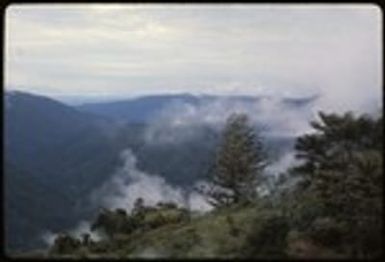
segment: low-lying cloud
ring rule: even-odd
[[[196,135],[200,127],[209,127],[219,132],[223,127],[228,117],[233,113],[246,113],[249,117],[252,124],[261,130],[261,135],[267,137],[295,137],[309,130],[309,121],[313,119],[315,113],[313,109],[316,98],[306,103],[296,106],[287,104],[287,101],[280,97],[262,97],[258,99],[243,99],[227,97],[218,97],[196,104],[180,101],[175,101],[160,111],[149,125],[144,135],[146,143],[178,143],[190,139]]]
[[[292,166],[298,161],[295,157],[295,153],[292,151],[288,151],[290,152],[287,152],[281,156],[274,162],[266,168],[266,173],[270,175],[272,175],[276,177],[280,175],[282,173],[286,172],[288,168]]]
[[[163,177],[153,174],[149,174],[137,168],[137,160],[131,149],[126,149],[121,154],[123,165],[112,175],[111,179],[106,182],[90,196],[93,204],[113,209],[116,208],[122,208],[131,211],[137,198],[142,198],[146,205],[154,205],[159,202],[173,202],[181,206],[188,207],[192,210],[207,211],[211,209],[211,205],[206,204],[202,196],[195,192],[187,192],[182,188],[173,186],[167,183]]]
[[[91,231],[91,226],[90,222],[83,220],[85,221],[80,221],[75,227],[66,231],[67,234],[73,237],[78,239],[82,239],[83,234],[89,234],[91,240],[96,241],[102,240],[102,236],[97,232],[93,231]],[[45,231],[41,236],[41,238],[45,244],[49,247],[53,246],[55,239],[60,235],[57,233],[55,233],[51,231]]]

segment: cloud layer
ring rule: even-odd
[[[265,97],[258,99],[236,99],[229,97],[220,97],[218,98],[212,98],[208,101],[197,104],[193,104],[176,100],[154,115],[143,135],[146,143],[179,143],[190,139],[199,135],[200,131],[205,132],[204,127],[209,127],[217,132],[221,131],[230,115],[234,113],[246,113],[252,125],[261,130],[260,136],[271,138],[274,137],[295,137],[304,133],[310,130],[309,121],[314,119],[316,113],[317,97],[307,103],[300,106],[289,105],[280,97]]]
[[[173,202],[181,206],[189,207],[191,210],[204,211],[210,210],[211,206],[206,203],[202,196],[194,192],[187,192],[181,188],[173,186],[167,183],[165,179],[155,174],[148,174],[140,170],[136,166],[137,158],[130,149],[126,149],[120,154],[124,164],[111,176],[111,179],[107,181],[90,196],[93,204],[100,207],[106,207],[110,209],[123,208],[129,211],[134,207],[134,203],[137,198],[142,198],[146,205],[152,206],[160,202]]]
[[[56,5],[11,5],[6,11],[6,55],[5,78],[6,86],[49,95],[130,96],[157,93],[177,93],[181,92],[223,94],[284,94],[294,96],[317,93],[322,95],[324,108],[362,108],[380,100],[382,83],[381,74],[382,55],[381,42],[381,10],[373,5],[159,5]]]

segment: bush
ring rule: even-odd
[[[81,244],[80,240],[72,237],[66,234],[62,234],[64,235],[60,235],[55,239],[54,244],[51,249],[51,253],[56,254],[70,254],[80,248]]]
[[[285,257],[286,241],[286,236],[289,230],[289,224],[286,217],[277,214],[273,214],[266,217],[260,218],[257,217],[253,223],[249,232],[246,237],[245,244],[245,248],[246,256],[251,257],[265,257],[269,258],[280,257]]]
[[[322,217],[315,219],[310,228],[308,233],[312,240],[314,240],[316,243],[326,247],[332,247],[336,248],[342,244],[344,235],[346,234],[346,226],[342,222],[338,222],[334,219],[330,217]]]

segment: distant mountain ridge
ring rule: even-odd
[[[147,122],[152,119],[150,118],[168,105],[174,102],[184,103],[196,106],[220,100],[224,100],[232,102],[257,103],[263,99],[271,99],[270,97],[264,96],[224,96],[202,95],[180,94],[175,95],[159,95],[145,96],[137,98],[121,100],[113,102],[85,103],[76,107],[80,110],[127,122]],[[311,97],[297,98],[282,98],[280,99],[282,103],[288,106],[292,106],[299,107],[304,106],[316,100],[319,96],[309,96]]]

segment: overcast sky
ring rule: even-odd
[[[102,96],[134,96],[157,93],[230,94],[276,94],[288,96],[303,96],[316,93],[328,98],[329,103],[340,103],[344,97],[346,106],[360,106],[380,99],[382,92],[382,59],[381,10],[375,5],[238,5],[232,4],[206,5],[106,5],[30,4],[32,5],[10,5],[6,10],[5,77],[6,88],[21,90],[54,96],[61,95]]]

